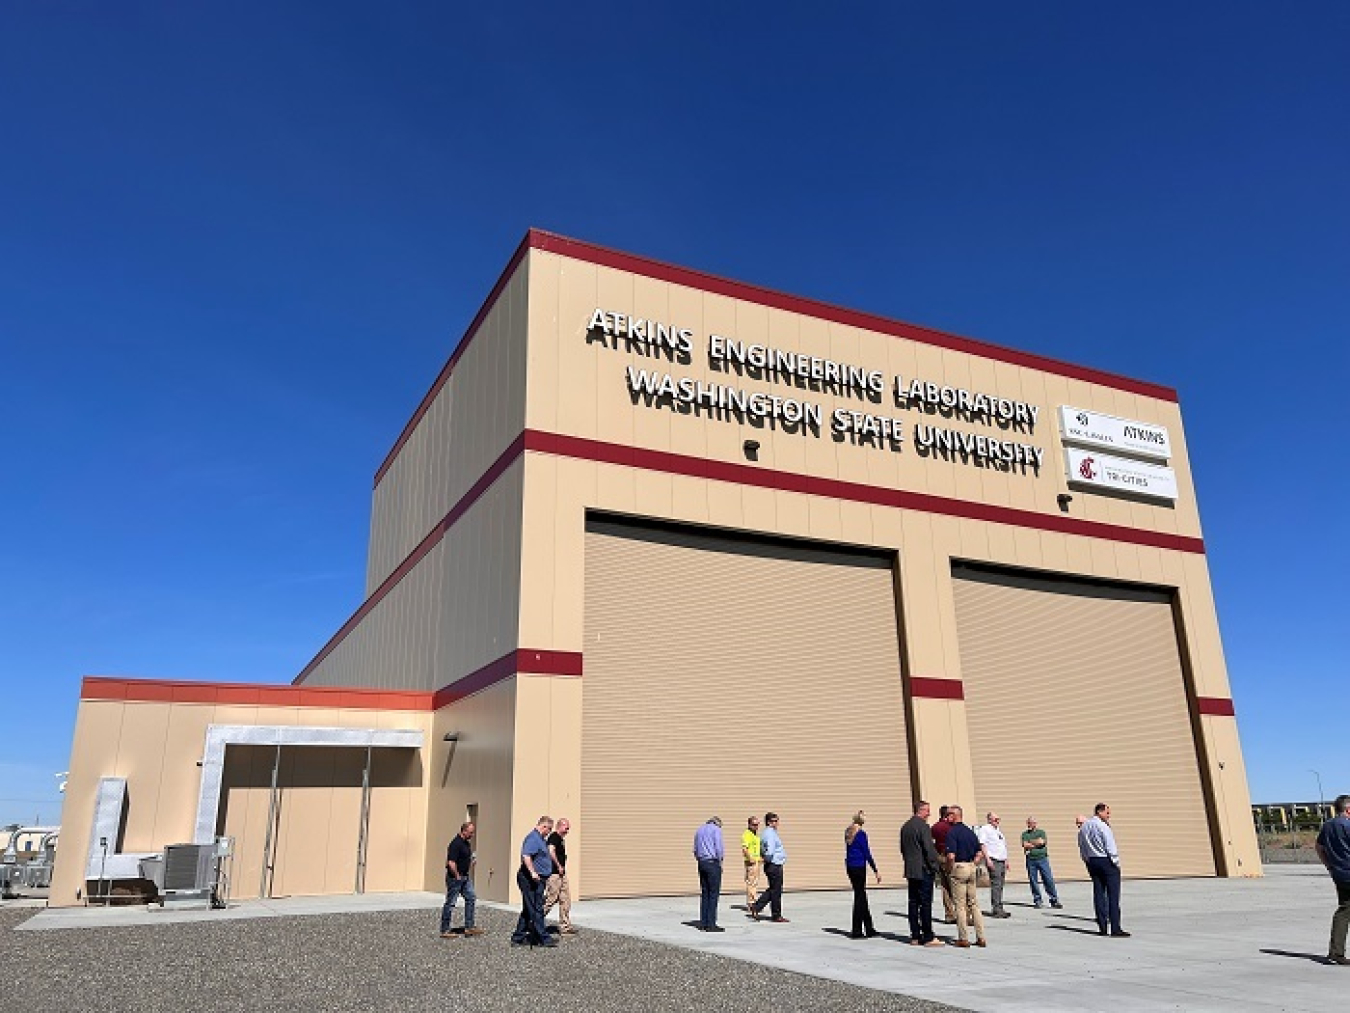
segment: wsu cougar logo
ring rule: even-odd
[[[1095,478],[1097,473],[1094,458],[1090,457],[1086,457],[1081,462],[1078,469],[1081,476],[1087,480],[1091,480]]]

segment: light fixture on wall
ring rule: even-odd
[[[1057,501],[1061,511],[1067,512],[1073,499],[1072,495],[1068,493],[1060,493],[1057,497]]]
[[[746,439],[743,444],[744,451],[748,459],[754,461],[758,460],[758,453],[760,446],[759,441],[751,439]]]
[[[443,741],[448,742],[458,742],[461,733],[456,732],[447,732],[443,737]]]

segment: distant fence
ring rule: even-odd
[[[1303,829],[1293,830],[1256,827],[1262,862],[1266,864],[1321,864],[1314,847],[1320,829]]]

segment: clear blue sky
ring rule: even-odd
[[[6,4],[0,19],[0,419],[5,434],[1,630],[0,821],[56,816],[53,772],[67,767],[80,676],[88,674],[288,682],[360,601],[372,474],[529,225],[746,280],[1173,385],[1180,389],[1234,692],[1255,797],[1300,796],[1350,790],[1350,755],[1342,722],[1347,674],[1345,395],[1350,286],[1350,6],[1343,3],[949,4],[767,4],[750,14],[731,4],[502,5],[295,3],[52,2]]]

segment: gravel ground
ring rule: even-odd
[[[540,1007],[566,1011],[668,1010],[707,1013],[737,1007],[858,1013],[902,1011],[944,1013],[955,1008],[596,931],[565,938],[555,950],[536,950],[508,945],[514,916],[480,907],[478,922],[488,933],[478,938],[443,940],[435,934],[435,911],[412,911],[134,927],[13,932],[34,911],[0,909],[0,949],[5,983],[0,989],[5,1008],[23,1010],[130,1011],[243,1010],[398,1011],[501,1011]]]

